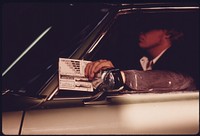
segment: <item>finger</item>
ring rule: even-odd
[[[105,61],[108,61],[106,60],[97,60],[99,61],[95,61],[89,64],[91,65],[88,65],[87,72],[87,73],[89,80],[92,80],[93,79],[95,75],[98,71],[94,72],[95,67]]]
[[[88,74],[90,80],[92,80],[93,79],[95,74],[94,71],[95,67],[100,64],[103,60],[97,60],[99,61],[94,61],[89,68],[89,73],[88,71],[89,76]]]
[[[96,66],[94,69],[94,73],[96,73],[100,70],[103,70],[109,68],[114,68],[114,66],[111,61],[105,60],[107,61],[103,61],[101,62],[97,65]]]
[[[92,62],[90,63],[88,63],[85,68],[85,76],[88,77],[89,76],[89,72],[91,65],[92,67]]]
[[[100,71],[100,69],[96,69],[97,66],[103,64],[101,63],[108,61],[106,60],[99,60],[95,62],[91,68],[91,72],[90,70],[91,73],[89,74],[93,75]]]

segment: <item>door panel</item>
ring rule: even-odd
[[[3,134],[8,135],[18,135],[19,133],[20,125],[22,118],[22,113],[24,112],[20,111],[17,111],[19,112],[3,112],[2,115],[2,130]]]
[[[193,93],[181,94],[141,94],[129,95],[123,96],[123,99],[119,98],[113,98],[113,102],[109,103],[102,102],[92,103],[88,103],[87,105],[80,107],[73,107],[56,109],[52,109],[28,111],[25,117],[22,134],[194,134],[198,132],[199,128],[199,92]]]

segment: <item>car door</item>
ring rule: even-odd
[[[70,134],[194,134],[198,133],[199,121],[199,95],[198,91],[182,91],[161,93],[148,92],[140,93],[135,92],[127,93],[113,93],[107,94],[97,101],[87,101],[93,94],[89,93],[65,90],[58,90],[58,76],[56,73],[49,83],[49,84],[40,94],[46,94],[47,96],[44,102],[30,110],[24,111],[23,119],[20,130],[20,134],[28,135],[29,134],[63,134],[61,135]],[[184,12],[191,13],[191,11],[200,9],[195,6],[190,7],[181,5],[178,9],[176,4],[176,6],[168,4],[165,6],[157,4],[129,4],[121,4],[125,6],[114,5],[113,9],[109,11],[90,34],[85,41],[81,42],[80,46],[70,55],[70,58],[75,59],[95,60],[102,58],[113,59],[117,64],[123,68],[126,68],[123,59],[119,57],[123,54],[125,58],[135,54],[121,53],[122,49],[130,52],[139,50],[135,47],[130,49],[130,44],[127,43],[131,41],[129,33],[136,37],[136,31],[138,31],[138,24],[136,23],[139,18],[144,18],[153,13],[159,16],[163,13],[180,14],[184,16]],[[193,31],[198,25],[197,15],[191,14],[187,16],[193,15],[196,20]],[[130,24],[134,31],[127,31],[130,30]],[[198,37],[198,32],[196,31],[196,37]],[[130,21],[130,16],[132,17],[132,21]]]

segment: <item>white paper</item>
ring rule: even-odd
[[[85,71],[86,64],[90,62],[90,61],[81,60],[73,59],[63,58],[59,58],[59,89],[64,90],[70,90],[83,91],[92,92],[93,90],[92,84],[85,76],[84,69]]]

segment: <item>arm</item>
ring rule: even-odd
[[[196,88],[194,82],[194,80],[189,76],[179,73],[172,72],[170,71],[152,70],[148,71],[130,70],[125,70],[127,71],[122,71],[124,78],[124,84],[132,90],[152,91],[156,91],[179,90],[195,90]]]
[[[99,60],[101,61],[96,61],[88,64],[85,69],[86,77],[90,77],[88,78],[92,81],[95,89],[100,85],[104,84],[104,86],[111,90],[114,89],[120,88],[119,84],[120,85],[122,86],[124,85],[131,89],[131,90],[144,91],[153,91],[158,90],[156,91],[179,90],[195,90],[196,88],[193,78],[189,76],[183,74],[170,71],[158,70],[143,71],[135,70],[126,70],[122,71],[115,69],[114,70],[114,66],[111,61],[105,60]],[[103,74],[100,72],[104,71]]]

